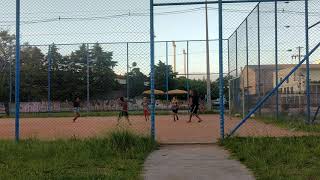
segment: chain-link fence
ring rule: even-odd
[[[270,117],[277,120],[294,118],[311,123],[319,109],[318,61],[319,57],[319,50],[314,51],[310,57],[310,66],[303,64],[289,78],[285,78],[313,47],[318,44],[319,34],[319,1],[310,0],[308,8],[305,7],[305,1],[290,1],[239,3],[223,1],[223,31],[228,40],[223,40],[223,69],[219,72],[219,40],[209,40],[209,49],[205,40],[167,41],[159,41],[163,39],[181,39],[186,36],[190,39],[194,37],[204,38],[205,8],[209,13],[210,22],[219,22],[213,11],[219,12],[217,2],[211,1],[207,7],[204,2],[159,0],[155,1],[153,14],[159,21],[155,24],[150,17],[150,0],[122,3],[114,1],[71,1],[66,4],[59,0],[53,2],[24,0],[21,5],[21,51],[20,80],[15,76],[16,40],[15,28],[16,18],[14,14],[15,4],[6,0],[3,19],[0,24],[1,29],[0,70],[0,111],[8,117],[13,117],[16,109],[14,100],[15,80],[21,82],[20,95],[21,129],[22,137],[37,137],[92,136],[116,128],[118,113],[128,109],[133,129],[137,132],[150,134],[150,126],[147,110],[153,110],[154,103],[158,119],[166,119],[155,123],[171,121],[171,101],[175,96],[179,99],[181,111],[186,116],[189,112],[189,90],[198,90],[203,110],[212,113],[218,112],[221,101],[229,110],[231,119],[237,116],[236,120],[225,127],[230,129],[239,122],[240,117],[246,117],[264,97],[269,96],[253,115],[263,119]],[[9,127],[2,131],[3,137],[12,137],[14,130],[13,121],[8,121],[2,127]],[[79,109],[85,123],[78,127],[72,124],[74,110],[76,116]],[[224,100],[219,99],[219,77],[224,74]],[[156,43],[150,44],[150,31],[154,25],[156,30]],[[150,102],[150,94],[154,82],[155,87],[156,103]],[[216,23],[209,23],[207,27],[211,32],[219,32]],[[218,115],[205,117],[216,124]],[[287,80],[274,93],[270,94],[283,79]],[[202,26],[198,31],[184,30],[191,27]],[[128,106],[118,101],[120,97],[124,98]],[[308,20],[309,33],[306,33],[306,20]],[[177,26],[182,26],[183,31],[174,30]],[[191,7],[175,6],[180,3]],[[306,42],[306,34],[309,34],[309,43]],[[258,129],[266,124],[258,123]],[[307,8],[309,16],[304,16]],[[210,38],[218,38],[217,33]],[[129,123],[123,122],[125,129]],[[171,134],[164,129],[163,134]],[[178,17],[170,17],[178,14],[183,14]],[[194,24],[188,22],[200,22],[204,23]],[[196,14],[196,19],[191,17]],[[202,35],[192,36],[197,33]]]
[[[273,130],[261,121],[280,123],[287,127],[294,123],[310,123],[314,120],[319,104],[318,78],[319,66],[319,50],[316,50],[310,57],[310,65],[304,63],[296,69],[294,69],[306,56],[319,42],[319,31],[316,31],[319,18],[319,1],[309,0],[307,8],[305,1],[295,1],[261,2],[257,4],[249,15],[237,29],[228,39],[229,45],[229,74],[233,79],[229,81],[230,91],[230,115],[245,118],[248,116],[254,117],[263,121],[252,120],[246,123],[239,133],[249,135],[257,135],[262,134],[275,136],[283,134],[290,134],[289,132],[285,133],[282,129],[277,129]],[[310,21],[308,27],[309,34],[306,30],[306,20]],[[264,100],[261,106],[257,106],[261,100]],[[306,41],[306,35],[309,35],[309,42]],[[280,87],[276,86],[285,80]]]
[[[150,101],[144,98],[150,99],[150,65],[149,42],[120,42],[118,43],[91,43],[69,44],[32,45],[28,44],[21,46],[21,97],[20,101],[21,125],[21,138],[31,137],[48,138],[69,137],[73,135],[85,137],[120,128],[132,129],[137,133],[150,134],[150,124],[149,117],[144,114],[147,108],[150,114]],[[217,112],[219,108],[218,68],[214,60],[208,65],[212,68],[208,74],[205,67],[206,61],[206,40],[191,40],[189,41],[163,41],[155,43],[156,56],[155,74],[156,104],[157,119],[171,120],[171,100],[176,97],[179,101],[179,112],[183,117],[188,114],[190,105],[188,99],[190,90],[196,90],[201,100],[201,114]],[[119,103],[119,97],[123,97],[128,103],[129,121],[134,126],[129,126],[129,122],[121,122],[120,126],[117,126],[117,118],[123,107]],[[79,127],[71,129],[73,123],[74,102],[78,96],[80,100],[80,110]],[[213,51],[217,52],[217,40],[210,40],[209,44]],[[207,83],[209,82],[211,89],[210,98],[212,103],[208,108]],[[11,116],[15,115],[14,101],[10,105]],[[210,52],[210,59],[214,59],[218,56]],[[11,90],[15,87],[11,78]],[[149,105],[146,109],[144,105],[146,101]],[[5,91],[9,93],[8,87]]]

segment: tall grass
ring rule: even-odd
[[[267,124],[273,124],[283,128],[289,129],[295,131],[315,132],[318,133],[320,132],[320,124],[306,124],[305,120],[303,119],[306,117],[298,116],[291,117],[292,116],[280,115],[277,121],[273,116],[263,116],[257,117],[257,119]]]
[[[233,153],[233,156],[244,164],[253,171],[258,180],[316,180],[320,179],[320,138],[315,136],[316,137],[307,136],[309,137],[297,137],[275,138],[231,138],[224,141],[222,145]]]
[[[103,138],[94,138],[83,140],[73,139],[67,140],[47,141],[47,142],[31,139],[17,143],[10,141],[0,141],[0,179],[116,179],[140,179],[140,175],[143,163],[148,154],[154,150],[157,146],[156,142],[149,138],[136,135],[124,131],[122,132],[113,132],[109,137]]]

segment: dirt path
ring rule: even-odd
[[[179,146],[164,146],[150,155],[146,161],[143,175],[145,180],[213,180],[253,180],[255,179],[251,173],[238,161],[229,159],[229,155],[228,152],[215,145],[181,145]]]

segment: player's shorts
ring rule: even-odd
[[[178,109],[172,109],[172,112],[177,114],[178,113]]]
[[[191,110],[190,110],[192,114],[198,114],[199,106],[200,105],[192,105],[191,108]]]
[[[150,114],[149,110],[145,109],[144,110],[144,114],[145,116],[149,116]]]
[[[122,111],[119,113],[119,117],[124,117],[122,116],[127,117],[129,116],[127,111]]]
[[[74,113],[79,113],[80,111],[80,107],[74,107]]]

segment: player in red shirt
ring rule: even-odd
[[[118,121],[117,125],[119,125],[119,123],[123,116],[128,122],[130,126],[131,125],[132,125],[129,119],[128,108],[128,102],[124,100],[124,97],[121,97],[119,100],[119,105],[121,106],[121,110],[119,114],[118,118],[117,122]]]

